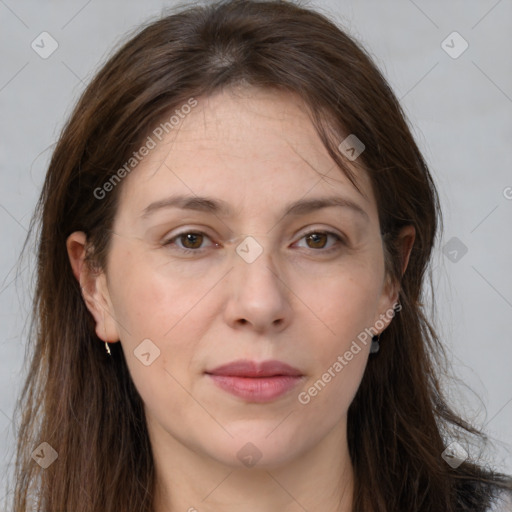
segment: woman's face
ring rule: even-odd
[[[182,109],[179,125],[150,134],[156,144],[123,181],[106,271],[97,289],[105,299],[107,313],[98,318],[97,332],[102,339],[120,340],[133,381],[144,402],[152,445],[156,450],[191,451],[196,455],[234,466],[254,464],[270,467],[291,461],[333,435],[345,436],[347,411],[363,376],[370,347],[369,327],[382,331],[389,324],[397,293],[387,284],[377,208],[368,177],[355,169],[362,196],[330,159],[298,99],[290,95],[253,89],[238,93],[224,92],[205,99],[199,98],[196,107]],[[215,372],[218,367],[242,360],[252,362],[253,373],[241,365]],[[258,375],[258,364],[269,360],[282,362],[295,370],[270,364]]]

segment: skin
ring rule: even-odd
[[[354,168],[362,195],[336,167],[319,139],[299,99],[290,94],[250,89],[239,91],[227,90],[200,101],[179,127],[170,132],[123,181],[106,270],[94,273],[83,264],[85,233],[73,232],[66,241],[70,261],[101,340],[121,343],[133,381],[143,400],[157,476],[155,511],[245,511],[250,512],[324,510],[349,512],[352,506],[353,474],[346,436],[347,411],[361,381],[368,359],[369,343],[305,406],[298,401],[299,392],[307,391],[367,327],[373,326],[398,300],[398,287],[387,278],[375,199],[367,172]],[[237,359],[280,360],[300,369],[304,377],[294,390],[268,403],[256,403],[232,395],[216,387],[204,371]],[[174,208],[161,209],[144,218],[140,214],[151,203],[173,195],[204,196],[225,201],[232,209],[231,215]],[[284,207],[296,200],[327,197],[346,197],[364,209],[366,217],[348,208],[331,207],[283,217]],[[234,249],[250,233],[264,251],[249,264]],[[133,353],[144,338],[151,340],[161,354],[147,367]],[[236,454],[250,441],[261,458],[254,467],[247,467]],[[406,226],[400,237],[406,269],[415,229]],[[307,232],[334,231],[347,241],[339,244],[334,236],[307,238]],[[208,235],[193,241],[175,235],[193,231]],[[183,247],[204,252],[182,254]],[[392,320],[386,316],[383,331]]]

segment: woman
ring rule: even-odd
[[[450,409],[437,382],[442,347],[421,306],[421,292],[440,218],[436,188],[391,89],[363,49],[322,15],[287,2],[230,1],[183,10],[149,25],[129,41],[106,63],[82,96],[55,149],[38,206],[40,228],[32,366],[21,400],[15,511],[24,511],[35,501],[43,511],[284,511],[484,511],[500,504],[512,487],[510,478],[479,466],[466,452],[469,442],[483,437]]]

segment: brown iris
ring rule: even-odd
[[[327,241],[328,235],[329,234],[323,233],[314,233],[307,235],[306,239],[307,239],[308,246],[312,248],[321,248],[325,247]],[[312,242],[313,245],[310,245],[309,242]]]
[[[184,247],[188,249],[196,249],[200,248],[204,238],[202,234],[194,233],[186,233],[179,236]]]

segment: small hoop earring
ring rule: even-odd
[[[108,355],[111,356],[111,352],[110,349],[108,342],[109,341],[105,341],[105,348]],[[106,337],[106,333],[105,318],[105,311],[103,311],[103,322],[105,334],[105,338]]]

